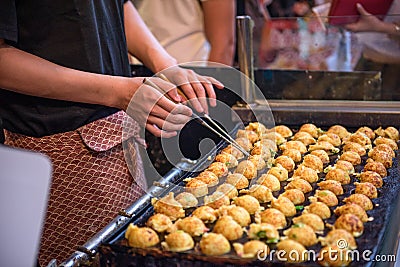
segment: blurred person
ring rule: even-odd
[[[141,126],[157,136],[174,137],[190,118],[192,111],[188,106],[174,103],[182,101],[174,85],[178,84],[189,98],[195,111],[207,113],[208,103],[203,97],[209,96],[211,106],[216,106],[213,85],[221,89],[223,85],[211,77],[201,76],[190,70],[177,67],[176,60],[165,51],[147,28],[130,1],[69,1],[10,1],[0,1],[0,89],[0,113],[5,131],[5,145],[41,152],[49,156],[53,164],[53,175],[48,207],[39,253],[40,264],[44,266],[52,259],[64,260],[113,219],[123,209],[129,206],[144,193],[146,185],[142,163],[138,150],[143,141],[139,134]],[[151,78],[164,92],[159,91],[144,83],[144,77],[132,77],[128,57],[128,51],[141,60],[154,74],[169,68],[164,74],[175,84],[156,78]],[[130,123],[130,132],[123,134],[123,121]],[[137,100],[130,105],[131,98]]]
[[[296,0],[293,4],[292,8],[293,14],[294,16],[299,17],[308,17],[313,15],[312,9],[314,6],[314,1],[312,0]]]
[[[357,36],[363,47],[362,57],[356,66],[356,70],[362,70],[381,71],[382,79],[382,100],[400,100],[400,76],[399,78],[400,69],[400,1],[394,0],[383,21],[366,11],[361,4],[357,4],[357,9],[360,14],[360,18],[357,22],[345,25],[345,29],[357,33]]]
[[[154,0],[132,0],[142,18],[151,31],[167,52],[177,59],[178,63],[183,63],[195,61],[204,61],[215,62],[227,65],[232,67],[234,61],[235,43],[235,24],[236,0],[170,0],[166,1]]]

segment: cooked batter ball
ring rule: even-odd
[[[358,143],[364,147],[364,148],[369,149],[372,147],[372,143],[370,138],[365,134],[361,132],[357,132],[350,135],[350,136],[346,142],[353,142]]]
[[[323,131],[319,128],[313,124],[309,123],[305,124],[304,124],[300,127],[299,132],[308,132],[312,137],[317,138],[318,138],[320,134],[322,134]]]
[[[330,207],[339,205],[338,204],[338,200],[335,194],[332,192],[328,190],[316,190],[314,196],[309,197],[309,200],[312,202],[322,202],[326,204],[326,205]]]
[[[276,227],[275,226],[268,223],[251,223],[247,232],[249,239],[265,239],[270,241],[274,241],[276,243],[279,239],[280,238],[279,233]]]
[[[263,170],[267,165],[266,161],[264,160],[262,155],[250,155],[248,158],[249,161],[253,162],[253,163],[255,166],[257,171]]]
[[[326,236],[322,238],[319,238],[322,246],[331,245],[337,245],[338,241],[342,240],[346,241],[347,247],[347,248],[351,249],[355,249],[357,248],[357,244],[352,234],[347,231],[343,229],[332,229]]]
[[[179,202],[174,199],[174,193],[171,191],[168,195],[158,200],[154,198],[151,200],[155,212],[164,214],[170,218],[173,221],[177,220],[177,219],[185,217],[185,212],[182,206]]]
[[[269,139],[274,141],[276,145],[280,145],[286,142],[287,140],[280,134],[276,132],[269,132],[262,135],[260,139]]]
[[[287,190],[281,194],[279,195],[282,196],[283,196],[289,199],[294,205],[298,205],[304,203],[305,199],[304,193],[301,190],[297,189],[289,189]]]
[[[328,190],[332,192],[336,195],[340,195],[344,194],[344,191],[342,186],[340,182],[335,180],[327,180],[317,183],[317,184],[321,190]]]
[[[378,196],[378,192],[376,187],[371,183],[367,182],[363,182],[361,183],[355,182],[354,185],[356,186],[355,191],[355,193],[364,195],[371,199],[377,198]]]
[[[175,222],[175,226],[177,230],[181,230],[185,232],[194,237],[196,236],[200,236],[202,235],[209,230],[205,225],[203,221],[197,217],[195,216],[189,216],[191,217],[186,217]]]
[[[301,162],[302,158],[302,156],[299,150],[293,149],[287,149],[282,152],[283,157],[284,156],[287,156],[291,158],[295,163]]]
[[[200,206],[193,211],[192,216],[194,216],[200,219],[205,223],[212,223],[217,220],[217,215],[216,210],[208,206]]]
[[[346,151],[345,153],[344,151],[340,157],[340,160],[348,161],[349,162],[354,166],[359,165],[361,162],[361,158],[359,154],[353,151]]]
[[[366,149],[361,144],[353,142],[347,142],[342,148],[343,152],[350,151],[351,151],[355,152],[361,156],[363,156],[367,154]]]
[[[351,162],[341,159],[334,164],[334,168],[341,169],[345,171],[350,174],[354,173],[355,171],[353,164]]]
[[[327,219],[331,217],[331,212],[329,206],[322,202],[312,202],[310,205],[305,207],[303,213],[307,214],[308,213],[316,214],[317,215],[322,219]]]
[[[286,239],[281,241],[277,244],[277,246],[278,252],[280,256],[279,259],[280,260],[286,261],[290,263],[299,262],[303,262],[308,260],[308,254],[305,247],[301,244],[300,243],[290,239]]]
[[[156,232],[152,229],[148,227],[139,227],[131,223],[128,227],[125,234],[125,237],[128,241],[129,246],[136,248],[144,248],[151,247],[157,245],[160,241],[158,236]]]
[[[269,188],[261,184],[254,184],[248,189],[250,190],[241,190],[240,193],[245,194],[247,194],[254,197],[261,203],[265,203],[270,202],[273,198],[272,190]]]
[[[374,152],[378,151],[382,151],[388,153],[392,158],[395,157],[395,153],[394,151],[389,145],[385,144],[377,144],[373,149],[369,151],[368,156],[373,158]]]
[[[348,266],[352,261],[352,256],[351,258],[352,253],[350,250],[341,248],[339,246],[335,245],[330,245],[332,246],[326,246],[322,248],[317,256],[318,262],[321,266],[343,266],[341,267]]]
[[[217,175],[213,172],[206,170],[202,172],[194,179],[202,180],[201,181],[205,183],[210,187],[215,186],[219,183],[219,179]]]
[[[257,133],[251,130],[246,130],[238,129],[236,137],[239,138],[244,138],[248,139],[251,143],[256,143],[254,142],[258,141],[259,137]]]
[[[279,179],[273,175],[269,174],[263,174],[257,179],[257,183],[265,186],[271,190],[272,191],[278,191],[280,190],[281,186]]]
[[[251,215],[260,210],[261,208],[260,204],[256,198],[252,196],[248,195],[244,195],[238,197],[233,200],[233,204],[240,206],[246,209]]]
[[[273,208],[269,208],[263,211],[258,214],[260,218],[260,222],[263,223],[267,223],[272,225],[278,229],[280,229],[286,227],[287,223],[285,216],[280,210]]]
[[[230,200],[238,196],[238,191],[235,186],[229,183],[224,183],[217,187],[216,191],[222,192],[228,196]]]
[[[225,254],[229,252],[230,252],[231,247],[229,242],[222,234],[212,233],[205,233],[202,237],[199,243],[199,245],[200,249],[203,254],[213,256],[217,256]]]
[[[236,157],[234,155],[224,152],[222,152],[215,156],[215,161],[224,163],[228,168],[233,168],[237,166],[238,165],[238,161]]]
[[[305,156],[304,155],[303,161],[301,164],[305,166],[313,169],[317,171],[318,172],[322,172],[323,170],[323,164],[322,160],[318,157],[314,155],[310,154],[309,154]]]
[[[249,151],[253,148],[253,146],[252,142],[248,139],[244,137],[238,137],[240,138],[236,138],[235,140],[244,150]]]
[[[320,150],[324,150],[330,155],[332,155],[338,153],[340,150],[333,145],[329,142],[325,141],[318,141],[314,144],[309,146],[308,152],[309,151]]]
[[[388,145],[394,150],[398,150],[398,146],[396,142],[392,139],[384,137],[379,137],[375,139],[374,142],[375,145],[383,144],[387,144]]]
[[[208,185],[202,181],[198,179],[189,179],[185,186],[186,191],[192,194],[197,197],[199,197],[204,196],[208,194]]]
[[[162,248],[167,251],[176,252],[181,252],[185,251],[190,250],[194,247],[194,242],[192,237],[187,233],[183,231],[177,231],[175,232],[168,234],[170,235],[165,236],[165,241],[161,243]]]
[[[307,152],[307,148],[305,144],[300,141],[291,140],[293,141],[289,141],[281,145],[280,144],[280,149],[284,151],[285,150],[289,149],[293,149],[297,150],[302,154],[303,154]]]
[[[323,141],[331,143],[333,146],[338,147],[340,146],[342,142],[340,137],[336,134],[334,133],[330,133],[328,132],[324,134],[320,136],[319,136],[317,140],[318,142]]]
[[[294,179],[288,183],[285,187],[285,190],[292,189],[298,189],[302,191],[305,194],[312,191],[312,187],[310,183],[303,179],[294,177]]]
[[[210,164],[206,170],[212,172],[219,178],[223,176],[227,175],[229,170],[226,164],[221,162],[214,162]]]
[[[215,209],[217,209],[222,206],[231,204],[230,203],[230,199],[227,195],[222,192],[218,191],[216,191],[211,195],[205,196],[204,199],[204,204],[211,207]]]
[[[239,173],[232,173],[234,174],[230,174],[227,176],[226,183],[233,185],[237,189],[243,189],[248,187],[249,183],[249,181],[243,174]]]
[[[265,125],[259,122],[250,122],[245,128],[245,130],[248,130],[256,132],[260,137],[262,134],[267,132],[267,129]]]
[[[282,182],[282,181],[286,181],[288,178],[288,173],[287,169],[286,169],[279,164],[276,164],[278,165],[272,167],[268,170],[267,174],[269,174],[273,175],[278,178],[278,180]]]
[[[366,195],[357,193],[349,196],[344,199],[343,198],[343,202],[348,203],[353,203],[357,204],[367,211],[373,209],[373,204],[371,200]]]
[[[354,237],[358,237],[361,236],[364,230],[364,226],[363,223],[356,215],[352,214],[343,214],[335,221],[334,226],[335,229],[343,229],[347,231],[353,235]]]
[[[293,133],[290,128],[284,125],[279,125],[275,126],[272,130],[273,130],[278,133],[282,135],[283,137],[287,138],[292,136],[293,134]]]
[[[312,150],[310,154],[314,155],[320,158],[323,163],[323,164],[327,164],[331,161],[330,160],[328,153],[324,150]]]
[[[249,160],[242,160],[238,165],[235,170],[235,173],[240,173],[244,175],[247,179],[252,179],[256,177],[257,175],[257,169],[253,162]]]
[[[304,246],[307,247],[311,246],[317,243],[318,242],[317,237],[315,233],[313,228],[312,228],[306,224],[300,223],[292,225],[293,226],[288,229],[282,233],[290,239],[298,242]]]
[[[228,215],[232,217],[237,223],[243,227],[244,227],[248,226],[251,222],[251,218],[250,215],[247,210],[242,207],[234,205],[230,205],[228,206],[224,206],[219,209],[219,213],[224,215]]]
[[[294,217],[292,220],[294,224],[301,224],[299,223],[305,224],[309,226],[316,232],[322,232],[324,229],[324,223],[322,219],[318,215],[311,213],[303,213],[303,214],[297,217]]]
[[[358,128],[356,132],[361,132],[365,134],[365,135],[369,137],[368,138],[372,140],[375,139],[376,134],[375,133],[372,129],[366,126],[365,126]]]
[[[374,151],[371,153],[370,158],[371,159],[374,161],[380,162],[386,167],[384,168],[389,168],[391,167],[393,163],[393,159],[391,155],[388,153],[384,151],[378,150]]]
[[[274,164],[275,166],[279,164],[283,167],[289,172],[293,171],[295,167],[295,163],[291,157],[281,155],[276,158],[275,157]]]
[[[273,199],[271,202],[271,207],[280,210],[286,217],[290,217],[295,215],[296,214],[296,210],[295,206],[292,201],[284,196],[281,195],[277,198],[279,199]]]
[[[383,178],[387,176],[387,170],[383,164],[384,163],[378,162],[371,160],[372,161],[368,161],[364,167],[363,171],[372,171],[376,172]]]
[[[363,222],[367,222],[368,220],[368,216],[364,209],[360,206],[358,204],[352,203],[348,203],[344,205],[336,208],[334,211],[334,213],[338,216],[345,214],[351,214],[355,215]]]
[[[238,256],[242,258],[254,258],[258,256],[263,257],[264,257],[269,254],[269,247],[265,243],[258,240],[250,240],[243,244],[239,243],[233,243],[233,246]]]
[[[227,239],[231,241],[234,240],[241,238],[243,234],[243,228],[230,216],[224,215],[226,216],[221,216],[216,222],[214,227],[213,230],[214,233],[222,234]]]
[[[338,182],[343,185],[346,185],[350,183],[351,181],[351,177],[350,179],[349,173],[341,169],[337,168],[336,168],[327,172],[327,173],[325,177],[326,180],[333,180]]]
[[[351,134],[352,133],[348,132],[346,128],[340,125],[334,125],[330,127],[327,132],[329,133],[333,133],[339,136],[342,140],[348,138]]]
[[[299,141],[303,143],[303,144],[307,146],[313,144],[317,143],[316,142],[315,138],[308,133],[309,132],[305,132],[301,131],[303,132],[298,132],[293,136],[292,140]]]
[[[319,179],[318,172],[314,169],[308,167],[304,165],[299,165],[297,169],[294,171],[293,176],[293,177],[297,177],[305,180],[311,183],[317,182]]]
[[[254,147],[261,146],[261,145],[265,146],[272,151],[270,152],[272,153],[277,152],[278,150],[278,148],[275,142],[276,141],[274,141],[270,139],[261,139],[255,143],[254,146]]]
[[[361,171],[359,178],[361,182],[367,182],[371,183],[377,188],[381,188],[383,185],[383,180],[381,176],[377,173],[373,171],[363,171],[362,173]]]
[[[265,161],[266,161],[270,160],[273,156],[271,149],[266,146],[266,145],[261,144],[256,146],[251,150],[251,155],[257,155],[261,156],[261,158]]]
[[[173,224],[171,220],[168,216],[165,215],[160,213],[157,213],[153,215],[147,220],[146,225],[147,226],[151,228],[157,232],[162,233],[170,229],[172,229],[171,228]]]
[[[242,159],[244,156],[242,152],[238,149],[235,147],[231,145],[228,145],[228,146],[224,148],[221,152],[226,153],[233,155],[236,159]]]
[[[195,207],[198,205],[198,201],[196,197],[192,194],[188,192],[181,192],[183,193],[179,193],[175,198],[182,206],[184,208],[188,208]]]

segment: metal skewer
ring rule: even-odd
[[[246,157],[250,156],[250,154],[242,147],[227,133],[210,117],[206,114],[203,115],[215,126],[216,126],[218,130],[215,129],[211,126],[199,116],[197,114],[193,113],[192,112],[192,117],[197,120],[200,124],[207,128],[216,134],[230,144],[243,153]],[[161,88],[149,79],[145,78],[144,83],[149,85],[161,92],[164,92]],[[166,81],[171,82],[165,77],[162,73],[159,77]],[[171,100],[168,96],[167,97]],[[181,94],[183,93],[182,91]]]

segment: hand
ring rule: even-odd
[[[358,21],[357,22],[345,25],[345,28],[350,31],[355,32],[368,32],[381,31],[381,29],[383,22],[380,20],[375,16],[366,11],[361,4],[357,3],[356,7],[357,7],[358,12],[360,13],[360,17]]]
[[[216,106],[216,97],[213,85],[220,89],[224,88],[224,85],[217,80],[211,77],[206,76],[202,76],[198,74],[192,70],[175,66],[164,70],[157,74],[159,76],[165,76],[168,81],[179,87],[187,99],[180,98],[178,102],[183,102],[189,99],[189,103],[198,113],[208,113],[208,109],[207,98],[208,98],[211,106],[214,107]],[[171,88],[173,89],[168,91],[168,94],[171,98],[176,99],[177,92],[177,88]]]
[[[180,100],[180,98],[176,93],[176,87],[169,83],[158,78],[148,78],[146,77],[160,89],[157,89],[147,83],[143,83],[139,87],[137,83],[138,79],[142,80],[144,78],[130,78],[136,82],[137,89],[133,95],[129,104],[125,111],[142,126],[146,128],[149,132],[158,137],[163,137],[167,138],[175,136],[191,118],[192,110],[188,107],[179,103],[177,105],[174,101]],[[164,94],[168,94],[173,100],[168,99]]]

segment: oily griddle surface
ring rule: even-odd
[[[100,266],[152,266],[156,267],[163,266],[188,266],[192,267],[199,266],[320,266],[316,263],[311,261],[292,264],[283,262],[276,259],[276,257],[262,261],[255,259],[244,259],[237,256],[232,246],[230,253],[220,256],[207,256],[201,253],[197,246],[193,249],[188,251],[179,253],[166,251],[162,250],[160,245],[152,248],[140,249],[128,247],[123,231],[111,240],[99,247],[99,258]],[[364,223],[364,233],[356,239],[359,255],[359,259],[354,260],[349,266],[371,266],[374,261],[367,261],[362,257],[362,253],[367,250],[371,252],[366,256],[373,259],[381,247],[384,241],[383,239],[385,232],[390,227],[398,227],[393,225],[387,225],[392,211],[397,200],[397,196],[400,191],[400,182],[399,149],[393,161],[393,166],[388,169],[388,175],[384,180],[384,184],[382,188],[378,189],[378,198],[371,200],[374,204],[374,209],[366,213],[375,220]],[[149,204],[148,208],[131,221],[138,226],[144,226],[149,217],[154,214],[153,207]],[[344,195],[338,196],[339,206],[344,204],[342,200],[354,192],[355,186],[352,184],[358,179],[352,176],[352,182],[348,185],[343,185]],[[325,223],[333,224],[337,218],[333,211],[337,206],[331,208],[332,216],[328,219],[324,220]],[[313,182],[313,191],[309,193],[305,194],[306,200],[304,206],[309,205],[308,197],[313,195],[318,186]],[[362,164],[355,167],[355,171],[360,173],[368,156],[364,156]],[[193,172],[188,172],[181,177],[180,181],[188,177],[194,177],[199,173]],[[281,191],[272,193],[276,197],[285,190],[284,188],[288,182],[281,182]],[[321,247],[319,243],[315,245],[307,248],[307,250],[314,250],[317,254]],[[287,227],[279,231],[281,236],[283,236],[283,230],[287,229],[292,225],[291,218],[287,218],[288,223]],[[244,243],[249,240],[246,235],[240,239],[230,243],[236,242]],[[331,166],[338,158],[334,154],[331,158]],[[275,244],[268,244],[271,250],[276,248]],[[326,226],[323,236],[327,234],[330,229]],[[320,181],[324,179],[325,173],[320,173]],[[193,209],[185,210],[188,216],[193,210]],[[200,241],[200,237],[194,238],[196,244]],[[303,212],[299,210],[294,217],[298,216]],[[206,225],[212,230],[213,224]],[[162,243],[164,236],[159,234]],[[261,205],[265,207],[270,203]],[[265,172],[260,172],[258,176]]]

